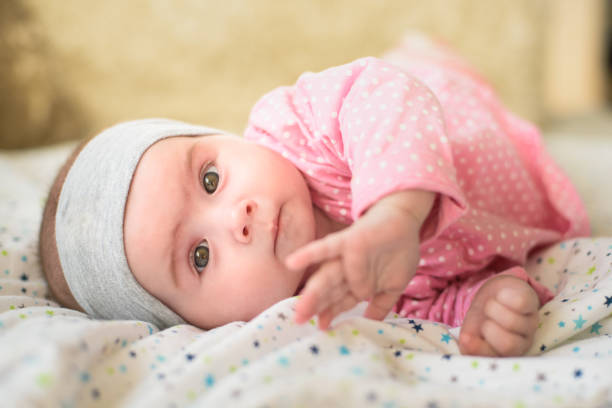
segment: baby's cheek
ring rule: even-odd
[[[238,288],[236,297],[243,300],[240,302],[249,310],[255,310],[259,313],[281,300],[285,299],[292,296],[295,289],[284,279],[278,278],[276,279],[251,279],[245,280],[239,283],[241,287]]]

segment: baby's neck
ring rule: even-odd
[[[315,206],[313,206],[315,222],[315,239],[320,239],[324,237],[329,234],[339,231],[347,227],[348,225],[335,220],[331,218],[322,210]]]

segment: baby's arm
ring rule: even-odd
[[[319,328],[326,329],[336,315],[353,307],[360,301],[370,300],[364,317],[381,320],[391,311],[415,272],[419,257],[419,232],[433,205],[435,193],[419,190],[405,190],[388,195],[375,203],[355,222],[345,229],[308,244],[290,255],[285,262],[290,269],[300,269],[317,264],[317,270],[308,281],[296,306],[295,322],[303,323],[315,315],[319,315]]]
[[[244,136],[278,152],[293,162],[304,175],[312,192],[313,203],[337,221],[354,224],[342,231],[297,251],[294,258],[288,258],[288,266],[296,269],[310,265],[317,270],[305,287],[298,305],[297,320],[303,320],[319,314],[322,326],[327,326],[332,317],[361,300],[372,298],[368,316],[382,318],[391,308],[415,272],[418,259],[419,229],[430,209],[434,193],[439,197],[431,222],[427,222],[422,238],[434,238],[466,212],[466,201],[458,182],[453,160],[452,145],[446,135],[442,107],[433,93],[423,82],[376,58],[364,58],[342,66],[301,76],[295,86],[278,88],[265,96],[254,107]],[[432,191],[425,205],[414,197],[399,205],[394,197],[397,192]],[[408,217],[407,208],[416,212],[418,208],[424,208],[421,218]]]

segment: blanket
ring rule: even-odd
[[[277,303],[249,322],[234,322],[208,332],[186,324],[161,330],[144,321],[97,321],[82,313],[63,308],[48,298],[47,287],[42,275],[37,252],[38,227],[47,188],[71,146],[62,146],[14,155],[0,154],[0,329],[0,392],[3,406],[97,407],[104,406],[310,407],[315,406],[396,407],[612,407],[612,238],[600,237],[568,240],[532,254],[526,269],[557,295],[540,310],[540,323],[529,355],[519,358],[485,358],[459,355],[457,343],[458,331],[438,323],[390,314],[382,323],[362,318],[365,303],[338,317],[327,332],[318,330],[315,319],[301,326],[293,323],[295,297]]]

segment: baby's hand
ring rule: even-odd
[[[419,257],[419,231],[433,204],[434,193],[414,190],[398,192],[381,199],[349,227],[306,245],[287,257],[286,264],[290,269],[302,269],[317,263],[319,267],[306,284],[296,305],[295,322],[302,323],[318,314],[320,329],[326,329],[335,316],[354,307],[359,301],[370,300],[364,317],[381,320],[389,313],[403,292],[406,286],[415,273]]]

